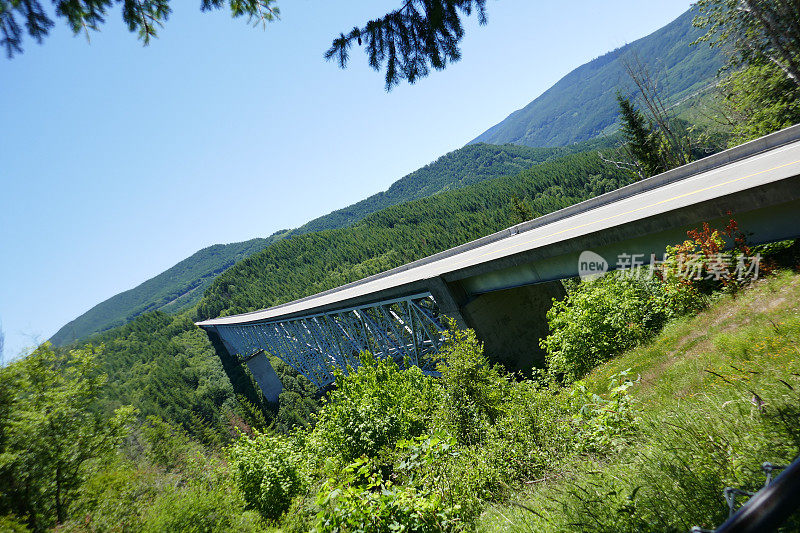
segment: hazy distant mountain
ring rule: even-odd
[[[688,11],[666,26],[647,36],[602,56],[573,70],[540,96],[476,138],[470,143],[515,144],[531,146],[562,146],[590,139],[614,128],[618,115],[615,95],[618,88],[632,94],[633,85],[625,69],[624,62],[636,56],[663,85],[664,92],[671,101],[676,102],[712,82],[723,63],[720,53],[706,44],[691,45],[703,32],[692,26],[693,12]]]

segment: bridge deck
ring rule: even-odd
[[[441,253],[338,288],[292,302],[260,311],[208,320],[198,323],[200,327],[270,321],[331,307],[341,303],[343,307],[358,299],[389,289],[394,289],[475,266],[490,263],[513,255],[653,216],[664,215],[681,208],[796,176],[800,173],[800,125],[777,133],[655,177],[640,181],[621,189]]]

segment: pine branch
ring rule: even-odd
[[[346,68],[350,57],[350,48],[355,44],[365,47],[369,65],[375,70],[385,69],[386,90],[390,89],[404,79],[411,83],[428,75],[431,69],[442,70],[450,63],[458,61],[461,56],[459,44],[464,35],[461,16],[469,16],[476,10],[480,25],[486,23],[485,0],[405,0],[402,6],[380,18],[368,21],[363,27],[355,27],[347,34],[342,33],[325,53],[326,60],[335,59],[341,68]]]

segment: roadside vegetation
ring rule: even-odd
[[[800,378],[800,275],[784,267],[800,266],[799,245],[789,242],[762,248],[765,278],[752,284],[695,282],[669,275],[670,265],[651,278],[646,269],[569,285],[567,298],[554,306],[548,317],[552,333],[542,342],[548,353],[548,367],[524,379],[488,362],[473,332],[453,329],[439,359],[440,378],[364,353],[358,371],[338,375],[336,385],[309,422],[279,431],[263,417],[229,417],[232,440],[198,442],[178,426],[124,405],[109,415],[97,408],[107,378],[98,364],[99,348],[56,352],[46,345],[0,372],[3,447],[0,465],[6,528],[45,530],[59,522],[61,531],[259,531],[272,528],[289,531],[468,531],[472,530],[591,531],[687,530],[694,525],[712,527],[723,522],[728,510],[721,492],[727,485],[755,491],[763,482],[762,463],[787,464],[800,452]],[[695,231],[679,248],[691,254],[722,238],[722,230]]]

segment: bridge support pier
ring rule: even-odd
[[[483,342],[486,355],[493,361],[501,363],[510,371],[528,371],[534,367],[544,367],[545,353],[539,346],[539,340],[548,334],[546,314],[552,305],[553,298],[561,299],[566,295],[561,281],[552,281],[488,292],[470,297],[461,287],[459,283],[450,283],[438,278],[432,281],[431,292],[442,314],[454,319],[460,328],[468,327],[475,330],[477,337]]]
[[[552,305],[553,298],[561,299],[566,295],[561,281],[553,281],[481,294],[462,307],[462,313],[467,323],[476,331],[478,338],[484,342],[485,352],[490,359],[501,363],[510,371],[528,371],[534,367],[545,367],[545,352],[539,346],[539,340],[547,336],[548,330],[546,314]]]
[[[283,389],[283,385],[267,357],[266,353],[263,351],[246,361],[245,363],[264,394],[265,399],[272,403],[278,403],[280,393]]]

